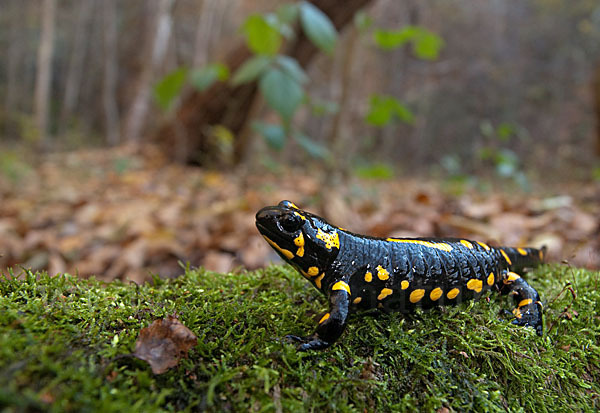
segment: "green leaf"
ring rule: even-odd
[[[390,109],[379,101],[378,97],[372,97],[370,101],[370,105],[369,110],[365,118],[366,122],[374,126],[383,126],[389,123],[391,119],[392,115]]]
[[[425,29],[420,29],[419,33],[416,37],[413,44],[413,50],[417,57],[424,60],[433,60],[437,58],[442,47],[444,43],[442,38],[437,35],[436,34]]]
[[[299,64],[297,60],[291,57],[283,55],[276,56],[276,61],[280,68],[286,73],[295,79],[298,83],[303,84],[307,83],[309,79],[305,72]]]
[[[362,178],[369,179],[377,179],[384,180],[393,178],[394,174],[394,170],[392,166],[388,164],[384,163],[373,163],[373,164],[362,166],[357,167],[355,170],[356,175]]]
[[[393,106],[393,114],[400,120],[406,123],[411,124],[414,122],[414,116],[412,112],[412,111],[398,101],[396,101],[396,102]]]
[[[202,91],[206,90],[214,83],[217,81],[224,81],[228,79],[229,75],[229,69],[224,64],[218,63],[214,63],[199,69],[192,70],[190,74],[190,82],[197,90]]]
[[[499,125],[496,129],[496,133],[500,141],[508,141],[511,137],[511,136],[515,134],[516,130],[515,126],[509,123],[504,122]]]
[[[411,41],[415,55],[421,59],[430,60],[437,58],[444,43],[442,38],[430,31],[420,26],[407,26],[399,30],[387,30],[379,29],[375,30],[373,34],[375,43],[381,48],[385,50],[392,50],[402,46]]]
[[[324,52],[331,54],[334,49],[337,37],[337,32],[329,17],[318,8],[312,4],[304,0],[300,5],[300,20],[302,28],[304,32],[311,42]]]
[[[372,95],[370,101],[369,111],[365,118],[366,122],[374,126],[382,127],[388,124],[395,118],[410,124],[414,122],[414,115],[407,107],[394,97],[379,95]]]
[[[300,146],[303,149],[312,157],[321,159],[325,159],[329,157],[329,152],[327,148],[320,144],[316,142],[304,134],[299,131],[294,131],[293,136],[295,140]]]
[[[266,123],[257,121],[252,124],[252,128],[256,131],[261,134],[269,146],[276,150],[282,150],[285,145],[286,141],[286,133],[284,128],[280,125]]]
[[[154,86],[153,95],[156,102],[163,110],[168,110],[171,106],[174,100],[180,93],[185,83],[188,71],[186,68],[182,67],[171,72],[164,77]]]
[[[265,21],[273,28],[277,30],[281,35],[287,39],[291,39],[295,36],[294,30],[291,25],[287,23],[282,21],[276,13],[268,13],[264,15]]]
[[[256,55],[245,62],[235,73],[232,79],[232,85],[237,86],[244,83],[248,83],[253,81],[261,75],[271,63],[274,60],[270,57],[260,55]]]
[[[299,8],[297,4],[293,3],[288,3],[290,4],[285,4],[277,8],[276,13],[279,20],[283,23],[289,24],[293,24],[298,18]]]
[[[399,30],[388,30],[378,29],[374,31],[373,36],[375,43],[381,48],[385,50],[392,50],[401,46],[402,46],[415,37],[415,30],[410,26]]]
[[[269,106],[280,114],[285,121],[289,121],[300,104],[304,96],[304,92],[299,82],[287,73],[278,68],[272,67],[261,77],[259,84],[259,88],[266,100]]]
[[[506,177],[513,176],[518,168],[519,159],[515,152],[511,150],[507,149],[501,149],[496,155],[496,170],[499,176]]]
[[[251,51],[257,54],[272,56],[277,53],[282,43],[282,36],[280,32],[268,22],[266,18],[260,15],[251,15],[246,20],[242,29],[246,37],[247,44]]]

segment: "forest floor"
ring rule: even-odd
[[[416,178],[383,180],[337,179],[290,168],[268,173],[208,170],[164,164],[158,156],[139,157],[126,148],[58,154],[30,166],[18,160],[0,159],[0,303],[0,411],[162,411],[167,410],[248,411],[591,411],[600,408],[600,309],[599,246],[600,189],[597,183],[557,184],[528,193],[511,191],[502,186],[484,190]],[[547,244],[553,263],[526,275],[541,295],[544,306],[545,336],[539,337],[530,329],[513,326],[503,311],[507,302],[499,296],[406,317],[396,314],[374,318],[353,316],[341,340],[325,352],[300,353],[280,338],[289,333],[301,335],[311,332],[324,310],[325,300],[289,266],[266,266],[277,257],[255,230],[254,213],[263,206],[288,199],[353,231],[378,236],[455,236],[515,246]],[[164,374],[153,374],[150,366],[132,355],[143,355],[143,329],[155,321],[174,314],[182,322],[176,333],[197,338],[181,358]]]
[[[569,182],[548,187],[534,186],[533,192],[514,191],[514,187],[489,184],[485,190],[414,177],[383,180],[326,178],[324,174],[280,167],[276,172],[250,172],[246,170],[209,170],[165,164],[161,157],[150,152],[142,158],[126,147],[107,150],[86,150],[49,156],[32,166],[5,156],[0,160],[0,270],[20,266],[53,274],[66,272],[84,277],[93,275],[102,280],[127,279],[138,282],[150,279],[152,273],[167,278],[182,274],[186,264],[226,273],[236,268],[257,269],[279,258],[257,233],[253,215],[262,207],[288,198],[301,207],[328,218],[330,222],[355,232],[378,236],[453,236],[512,246],[549,246],[549,260],[592,269],[600,268],[600,182]]]
[[[545,265],[526,277],[538,290],[544,303],[545,335],[539,338],[532,329],[515,326],[501,310],[508,308],[508,300],[495,294],[486,299],[404,317],[397,313],[379,317],[352,316],[343,337],[328,350],[298,353],[294,346],[280,339],[287,334],[303,335],[312,331],[323,312],[326,300],[288,266],[273,266],[253,272],[217,273],[201,270],[188,270],[181,277],[138,285],[116,281],[107,284],[66,275],[53,277],[26,272],[22,278],[0,277],[0,408],[3,412],[34,411],[76,412],[81,411],[121,412],[126,411],[212,411],[216,412],[275,411],[363,412],[368,411],[490,411],[495,412],[518,411],[550,412],[563,411],[598,411],[600,407],[600,286],[597,272],[560,265]],[[143,329],[158,319],[175,315],[187,329],[179,325],[176,336],[196,335],[197,341],[172,369],[156,376],[145,362],[134,357],[147,342],[167,343],[155,330],[144,337]],[[154,361],[161,364],[165,351],[155,353]]]

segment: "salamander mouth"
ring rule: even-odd
[[[257,228],[262,235],[269,236],[273,235],[274,231],[271,230],[259,222],[257,220],[256,224]]]

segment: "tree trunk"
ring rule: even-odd
[[[196,32],[194,49],[193,64],[194,67],[200,67],[208,64],[209,46],[211,41],[212,25],[215,19],[216,10],[218,6],[218,0],[203,0],[200,8]]]
[[[59,128],[64,130],[69,122],[72,115],[78,104],[79,98],[79,94],[83,76],[88,38],[90,31],[92,11],[93,11],[95,0],[81,0],[75,28],[73,50],[72,48],[66,79],[66,83],[62,108],[61,109]]]
[[[600,157],[600,60],[596,65],[593,82],[593,92],[595,107],[596,133],[596,155]]]
[[[55,23],[56,0],[44,0],[42,7],[42,24],[40,36],[40,45],[38,50],[37,71],[34,100],[36,126],[38,131],[41,145],[48,145],[48,128],[50,87],[52,74],[52,60],[54,45]]]
[[[157,0],[158,4],[157,17],[157,21],[155,27],[156,33],[153,40],[151,58],[149,63],[142,72],[136,94],[127,115],[125,123],[125,136],[128,141],[138,143],[140,138],[150,103],[151,91],[154,76],[163,60],[166,53],[172,30],[172,15],[171,13],[175,0]]]
[[[235,87],[227,83],[217,83],[204,92],[190,91],[184,96],[175,116],[161,127],[155,137],[164,152],[170,159],[181,162],[203,164],[206,160],[213,159],[216,152],[216,144],[211,141],[209,133],[210,126],[219,124],[229,129],[235,137],[234,159],[237,164],[243,157],[248,144],[246,130],[251,108],[257,94],[257,83],[254,82]],[[311,0],[314,4],[329,16],[338,31],[351,21],[355,13],[372,0],[349,0],[342,2],[338,0]],[[288,47],[287,54],[297,59],[301,66],[306,67],[318,50],[304,34],[300,34],[295,41]],[[228,52],[224,61],[233,73],[252,55],[243,43]]]
[[[120,136],[119,132],[120,124],[117,102],[117,43],[118,39],[117,26],[117,17],[115,0],[104,0],[104,65],[103,88],[103,104],[105,123],[106,138],[109,145],[114,145],[118,144],[120,140]]]
[[[22,27],[23,13],[18,3],[21,0],[13,0],[8,3],[6,7],[12,18],[10,22],[10,27],[8,35],[8,49],[7,53],[8,59],[7,65],[6,82],[5,109],[7,113],[14,113],[18,112],[20,102],[16,95],[20,89],[18,83],[20,77],[18,72],[21,64],[22,52],[24,48],[22,41],[22,36],[20,30]]]

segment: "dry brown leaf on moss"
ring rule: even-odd
[[[186,357],[189,350],[197,344],[197,337],[174,316],[168,316],[167,318],[155,320],[150,326],[142,329],[136,343],[136,347],[133,355],[138,358],[147,362],[151,367],[154,374],[161,374],[165,372],[169,369],[176,366],[181,358]]]

